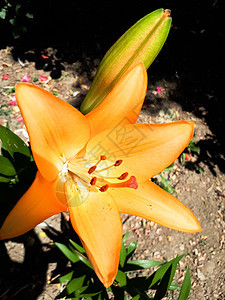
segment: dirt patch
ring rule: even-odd
[[[185,269],[188,264],[191,270],[192,289],[190,299],[225,299],[225,178],[218,161],[223,161],[224,157],[218,156],[216,162],[212,156],[213,150],[217,149],[217,138],[209,127],[206,119],[207,111],[204,107],[200,108],[202,113],[200,118],[190,110],[186,110],[175,99],[185,97],[180,90],[176,80],[161,79],[153,81],[149,84],[145,102],[138,121],[142,123],[160,123],[183,119],[195,121],[196,127],[194,140],[199,143],[201,151],[199,155],[193,153],[191,161],[184,165],[181,164],[180,160],[176,160],[173,170],[166,174],[175,190],[174,195],[192,210],[198,218],[203,229],[201,233],[193,234],[181,233],[168,229],[149,221],[133,216],[121,215],[124,223],[124,232],[131,231],[128,241],[134,240],[138,242],[138,247],[134,258],[145,259],[157,259],[161,260],[174,258],[178,254],[187,254],[181,261],[176,276],[178,284],[183,278]],[[76,107],[80,104],[88,90],[99,63],[99,58],[93,59],[85,57],[70,64],[62,63],[61,77],[54,79],[50,76],[50,71],[37,70],[35,63],[28,60],[14,60],[11,52],[12,48],[0,49],[0,69],[1,73],[0,84],[0,123],[4,125],[8,122],[12,131],[23,129],[18,133],[25,139],[25,127],[17,105],[11,105],[14,93],[8,92],[26,76],[30,75],[30,81],[43,87]],[[8,273],[1,274],[0,282],[1,288],[0,299],[20,299],[22,294],[24,299],[53,299],[59,293],[59,288],[49,284],[49,278],[56,265],[53,259],[49,258],[45,245],[50,242],[45,236],[39,227],[34,230],[38,233],[26,239],[26,243],[19,239],[2,244],[1,259],[6,258],[3,270],[8,269]],[[59,226],[59,216],[55,216],[47,221],[53,226]],[[48,53],[54,54],[54,49],[44,49]],[[175,292],[170,296],[176,299]],[[215,145],[208,149],[207,145]],[[45,81],[41,76],[46,76]]]

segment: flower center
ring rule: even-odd
[[[128,180],[129,172],[124,172],[118,176],[110,177],[110,171],[115,168],[119,168],[119,166],[124,162],[121,159],[117,160],[112,164],[109,164],[106,155],[101,155],[99,159],[96,163],[88,163],[84,158],[78,159],[74,159],[66,163],[66,167],[68,171],[68,175],[73,181],[76,186],[78,191],[82,192],[82,190],[95,191],[105,192],[110,188],[120,188],[125,187],[137,189],[138,185],[135,176],[131,176]]]

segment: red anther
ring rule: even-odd
[[[114,165],[114,166],[118,166],[121,165],[122,161],[123,160],[117,160]]]
[[[122,174],[116,179],[122,180],[125,180],[127,178],[128,174],[128,172],[126,172]]]
[[[101,155],[100,158],[102,160],[106,160],[106,156],[105,155]]]
[[[90,183],[92,186],[96,184],[97,178],[95,177],[93,177],[90,182]]]
[[[104,192],[108,190],[109,186],[108,184],[104,185],[99,189],[99,191]]]
[[[89,174],[93,173],[96,169],[98,167],[94,165],[95,166],[90,167],[90,169],[88,171]]]

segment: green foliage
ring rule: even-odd
[[[171,186],[169,181],[166,179],[162,173],[160,173],[159,176],[160,178],[159,179],[155,177],[156,178],[152,178],[152,181],[158,185],[162,188],[169,193],[173,193],[174,191],[174,190]],[[174,163],[171,164],[171,165],[164,170],[164,172],[167,172],[173,170],[174,166]]]
[[[34,179],[36,172],[36,166],[34,162],[32,154],[29,147],[15,134],[8,128],[0,125],[0,138],[1,142],[0,165],[0,178],[1,198],[0,203],[1,207],[0,222],[0,226],[8,214],[13,207],[20,198],[26,191],[29,187]]]
[[[186,272],[182,285],[179,296],[178,300],[184,300],[188,299],[188,296],[190,292],[191,288],[191,280],[189,268],[187,268]]]
[[[14,38],[15,39],[16,39],[23,35],[27,30],[28,23],[29,19],[33,19],[32,6],[32,4],[30,0],[21,0],[17,1],[10,0],[6,1],[1,1],[0,6],[0,18],[2,19],[11,26],[12,34]]]
[[[65,297],[65,299],[107,300],[112,298],[120,300],[127,299],[128,294],[131,299],[163,299],[169,290],[180,290],[179,300],[183,300],[187,299],[190,291],[190,273],[188,268],[182,287],[177,285],[172,282],[174,277],[177,265],[184,255],[178,256],[172,260],[167,262],[163,262],[154,260],[132,260],[131,257],[136,249],[137,245],[137,242],[132,242],[128,245],[125,245],[126,238],[128,237],[129,233],[124,234],[120,256],[119,269],[113,285],[107,289],[104,287],[97,277],[85,253],[84,248],[75,242],[70,240],[68,244],[58,243],[54,243],[62,252],[71,263],[71,265],[64,274],[60,274],[57,278],[52,281],[52,284],[59,283],[64,287],[63,291],[55,298],[58,299]],[[145,276],[141,273],[146,269],[155,268],[158,267],[150,276]],[[153,291],[155,291],[155,295],[153,296]]]
[[[183,153],[181,154],[180,159],[181,163],[184,164],[185,164],[187,160],[186,157],[186,156],[191,154],[192,153],[200,154],[200,146],[199,148],[198,143],[192,140],[191,140],[189,144],[185,149]]]

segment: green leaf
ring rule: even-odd
[[[70,294],[76,291],[76,292],[80,290],[78,289],[81,289],[85,279],[86,275],[76,278],[73,279],[67,284],[66,289],[67,293]],[[84,291],[83,289],[82,293]]]
[[[134,270],[141,269],[145,269],[150,268],[161,265],[162,263],[161,261],[149,260],[130,260],[132,261],[127,261],[126,266],[126,268],[129,268],[129,272],[134,266]],[[127,269],[126,270],[127,272]]]
[[[59,294],[59,295],[55,298],[58,299],[69,296],[73,293],[75,294],[75,297],[78,297],[81,293],[86,290],[87,286],[83,286],[83,285],[86,275],[80,277],[74,278],[68,283],[66,287],[63,291],[63,292]],[[76,298],[78,299],[80,298]]]
[[[127,277],[125,273],[120,270],[119,269],[115,279],[119,284],[120,287],[126,286],[127,282]]]
[[[33,80],[33,82],[36,82],[40,79],[38,77],[34,77]]]
[[[29,12],[27,12],[26,15],[27,18],[31,19],[35,18],[34,17],[33,13]]]
[[[127,254],[126,253],[126,248],[123,242],[122,243],[120,252],[120,256],[119,263],[122,268],[123,268],[125,263]]]
[[[173,170],[174,166],[174,162],[169,166],[163,171],[169,171]]]
[[[86,253],[83,247],[79,245],[75,242],[72,240],[70,240],[70,242],[76,250],[83,254],[85,254]]]
[[[192,140],[191,140],[188,146],[186,147],[188,148],[192,151],[195,152],[200,153],[200,147],[197,146],[197,143]]]
[[[6,177],[0,175],[0,183],[7,183],[11,182],[12,178]]]
[[[172,282],[169,288],[169,290],[180,290],[181,289],[180,285],[176,284]]]
[[[61,283],[65,283],[70,281],[73,277],[74,271],[72,271],[68,273],[59,277],[58,277],[52,281],[51,280],[51,284]]]
[[[21,139],[9,129],[1,125],[0,126],[0,138],[2,142],[2,148],[9,152],[9,153],[13,158],[15,153],[20,153],[26,156],[31,158],[32,156],[32,155],[29,148],[24,142],[22,139]]]
[[[16,171],[14,167],[10,161],[10,160],[5,157],[1,156],[0,157],[0,175],[8,176],[10,177],[14,177],[16,175]]]
[[[74,263],[79,261],[79,259],[78,255],[70,250],[66,245],[56,242],[55,244],[60,250],[70,261]]]
[[[174,190],[169,183],[167,179],[165,179],[165,177],[161,174],[160,173],[161,183],[160,181],[160,186],[166,191],[171,194],[172,192],[173,194]]]
[[[124,33],[110,49],[105,55],[100,64],[98,70],[91,87],[84,101],[81,106],[81,113],[86,114],[98,106],[111,91],[121,77],[129,70],[140,62],[143,62],[146,69],[150,66],[160,51],[169,33],[171,22],[170,14],[168,10],[158,9],[147,15],[140,20]]]
[[[98,295],[102,293],[103,289],[105,290],[104,286],[101,283],[101,287],[97,286],[96,282],[92,283],[94,284],[88,286],[84,293],[82,291],[82,294],[80,296],[84,297],[86,299],[92,299],[91,297],[97,296]],[[90,284],[90,281],[89,282]]]
[[[172,264],[177,265],[177,263],[181,260],[184,255],[181,255],[179,256],[168,262],[167,262],[164,264],[156,271],[151,275],[152,279],[151,283],[149,287],[150,288],[154,285],[158,283],[161,280],[168,269]]]
[[[15,87],[7,87],[5,91],[5,93],[10,94],[10,93],[14,93],[15,91]]]
[[[182,255],[168,262],[164,265],[159,269],[160,270],[155,271],[159,273],[157,275],[161,277],[159,285],[158,285],[156,293],[154,298],[155,300],[162,299],[166,294],[171,284],[176,271],[177,265],[180,260],[184,255]],[[157,279],[155,278],[154,278],[155,280]],[[156,280],[155,283],[157,282]],[[153,285],[152,283],[151,286]]]
[[[5,7],[3,7],[0,11],[0,18],[5,19],[6,17],[6,13],[7,11]]]
[[[93,270],[93,268],[89,260],[80,254],[78,253],[76,253],[79,260],[91,269]]]
[[[191,289],[191,281],[190,272],[189,268],[187,268],[183,282],[181,288],[180,293],[178,299],[179,300],[184,300],[188,299],[189,294]]]
[[[128,237],[129,237],[130,233],[129,231],[127,232],[123,235],[123,237],[122,241],[125,242]]]
[[[139,300],[140,299],[140,295],[135,295],[137,296],[132,297],[132,300]]]
[[[136,249],[137,245],[137,242],[133,241],[127,246],[126,250],[127,252],[127,256],[129,256],[130,257]]]

